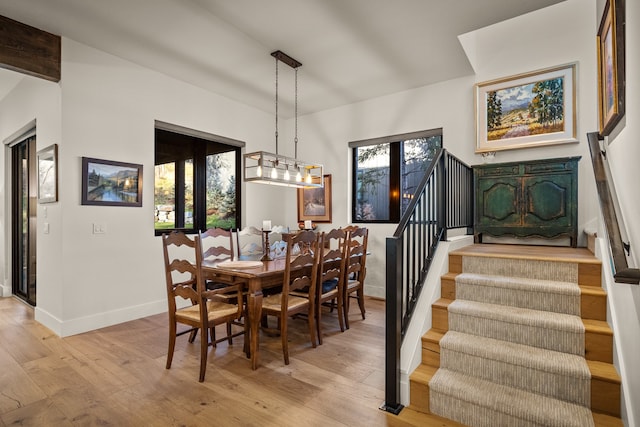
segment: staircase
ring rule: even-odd
[[[601,285],[601,264],[587,249],[481,244],[467,247],[449,254],[449,272],[441,278],[441,298],[432,305],[432,328],[422,338],[422,363],[410,377],[410,406],[397,417],[407,425],[532,426],[623,426],[620,416],[620,378],[613,364],[613,334],[606,321],[606,294]],[[445,419],[433,425],[433,417],[432,413]]]

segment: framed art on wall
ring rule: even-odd
[[[332,221],[331,216],[332,207],[331,206],[332,197],[331,188],[331,175],[323,175],[324,186],[319,188],[302,188],[298,189],[297,199],[298,211],[298,222],[307,221],[330,223]]]
[[[576,63],[540,70],[476,84],[475,89],[477,142],[475,152],[479,153],[541,146],[555,144],[577,142],[576,115]]]
[[[82,162],[82,205],[123,206],[131,206],[138,207],[142,206],[142,165],[83,157]]]
[[[624,25],[625,21],[624,0],[607,0],[601,21],[597,37],[598,69],[599,131],[602,136],[608,136],[624,115],[625,111],[625,43]]]
[[[58,171],[57,158],[58,156],[56,143],[37,152],[38,187],[38,195],[37,195],[39,203],[50,203],[58,201],[58,176],[57,169]]]

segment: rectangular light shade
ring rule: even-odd
[[[323,187],[323,166],[319,164],[306,162],[301,160],[262,151],[244,154],[244,181],[251,182],[285,186],[298,188],[313,187]]]

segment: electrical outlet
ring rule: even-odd
[[[47,222],[45,222],[44,225],[44,231],[43,229],[44,234],[49,234],[50,226],[51,225]]]
[[[93,234],[105,234],[106,232],[106,225],[102,223],[93,223]]]

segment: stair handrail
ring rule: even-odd
[[[457,228],[466,228],[467,234],[471,234],[473,225],[473,169],[442,148],[437,151],[433,160],[426,171],[393,236],[386,239],[386,297],[385,342],[385,401],[380,408],[397,415],[403,408],[400,397],[400,354],[402,342],[440,240],[447,240],[447,230]]]
[[[613,182],[608,179],[603,158],[607,155],[605,151],[601,150],[600,143],[602,140],[598,132],[592,132],[587,135],[598,195],[609,241],[610,251],[614,272],[613,276],[615,281],[619,283],[636,284],[640,284],[640,269],[629,267],[627,259],[631,249],[630,242],[624,242],[620,227],[624,225],[623,218],[618,216],[616,212],[616,199],[613,197],[611,188],[614,187]]]

